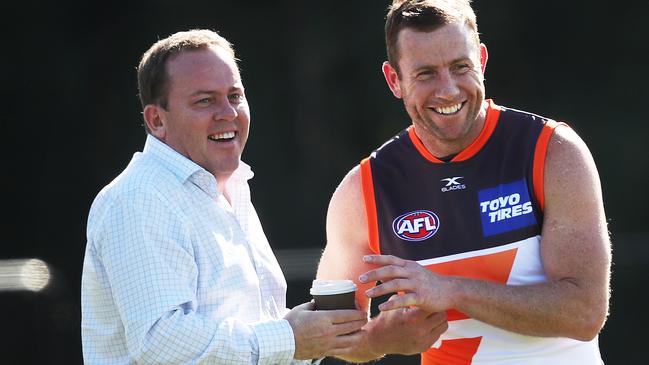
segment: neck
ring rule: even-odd
[[[486,101],[482,107],[475,120],[471,125],[466,133],[458,138],[454,139],[446,139],[440,138],[433,132],[418,124],[414,124],[416,134],[423,144],[426,149],[435,157],[453,156],[458,154],[468,147],[477,139],[485,125],[488,105]]]
[[[219,176],[215,176],[217,183],[217,191],[225,197],[228,201],[228,202],[232,202],[231,201],[229,194],[227,190],[227,182],[228,182],[231,175],[224,176],[218,175]]]

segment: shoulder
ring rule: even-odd
[[[90,209],[88,220],[88,234],[116,216],[128,213],[129,215],[142,214],[152,211],[160,211],[164,209],[173,210],[171,206],[182,188],[182,182],[168,170],[162,168],[153,161],[140,154],[136,154],[124,170],[101,190],[94,199]]]
[[[161,197],[167,196],[171,192],[176,191],[183,186],[183,181],[171,171],[166,168],[152,157],[140,153],[136,153],[128,165],[117,177],[104,187],[98,195],[98,197],[105,197],[109,199],[126,196],[131,196],[136,199],[141,196],[146,197],[156,196]]]
[[[528,140],[531,145],[535,144],[537,138],[542,135],[547,128],[550,132],[552,127],[558,123],[552,119],[541,115],[526,111],[519,110],[507,107],[501,107],[501,110],[496,128],[495,134],[507,139],[513,139]]]
[[[361,169],[359,165],[355,165],[346,175],[336,189],[331,198],[327,214],[327,230],[329,235],[335,232],[339,232],[351,230],[358,232],[364,231],[367,223],[362,184]],[[350,232],[345,232],[346,236]]]
[[[500,106],[500,116],[508,116],[512,118],[522,119],[532,121],[536,120],[542,122],[550,120],[550,118],[528,111],[513,108],[504,106]]]
[[[586,144],[578,134],[573,129],[566,125],[560,123],[554,130],[550,139],[546,159],[546,163],[551,172],[559,172],[565,174],[571,174],[570,170],[574,170],[577,172],[593,172],[596,170],[591,152]]]
[[[410,139],[410,131],[412,127],[410,127],[402,130],[389,139],[385,141],[382,145],[377,148],[370,154],[369,159],[374,159],[380,156],[383,158],[386,156],[392,155],[396,151],[400,151],[404,143],[408,144]]]
[[[360,165],[357,165],[351,169],[341,181],[334,192],[330,204],[330,211],[333,205],[335,208],[339,208],[343,210],[349,210],[345,208],[352,208],[361,203],[362,203],[362,184],[361,169]]]
[[[544,177],[544,188],[547,204],[547,209],[566,204],[572,204],[571,210],[580,208],[587,209],[593,205],[601,205],[601,184],[595,162],[587,145],[573,129],[565,125],[560,125],[555,128],[548,145],[546,157]],[[579,202],[579,206],[573,206]]]

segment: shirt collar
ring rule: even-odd
[[[207,172],[207,171],[197,164],[179,153],[169,146],[148,133],[143,152],[144,155],[149,155],[156,158],[165,168],[169,170],[183,182],[184,182],[192,175],[201,170]]]
[[[148,133],[143,152],[144,155],[150,155],[156,158],[165,168],[169,170],[175,175],[184,183],[189,180],[196,184],[210,195],[214,197],[218,195],[216,187],[217,183],[213,175],[209,172],[191,160],[182,155],[166,144]],[[239,184],[244,183],[251,179],[254,175],[250,166],[241,160],[238,167],[233,173],[229,180],[228,184]]]
[[[237,169],[235,170],[230,178],[232,180],[238,182],[246,182],[251,179],[254,175],[254,174],[250,166],[242,161],[239,161],[239,165]]]

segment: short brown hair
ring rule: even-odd
[[[236,61],[235,53],[231,43],[214,31],[202,29],[193,29],[188,31],[178,32],[173,34],[168,37],[158,41],[151,46],[143,55],[137,67],[139,97],[143,108],[149,104],[157,104],[164,108],[167,108],[169,80],[166,68],[167,62],[174,56],[184,51],[204,49],[210,46],[217,46],[227,50]],[[145,128],[148,130],[144,122]]]
[[[427,32],[431,32],[447,24],[467,24],[475,33],[475,38],[478,45],[480,42],[477,27],[476,15],[471,6],[471,0],[394,0],[388,11],[386,18],[385,29],[386,46],[388,61],[399,74],[398,60],[399,62],[399,52],[397,42],[400,31],[407,28],[411,28],[418,31]]]

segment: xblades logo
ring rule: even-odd
[[[446,192],[456,190],[461,190],[466,189],[466,185],[461,183],[457,180],[462,179],[464,178],[460,176],[455,176],[457,177],[452,177],[446,178],[439,180],[442,182],[446,182],[445,187],[444,185],[441,189],[442,192]]]

